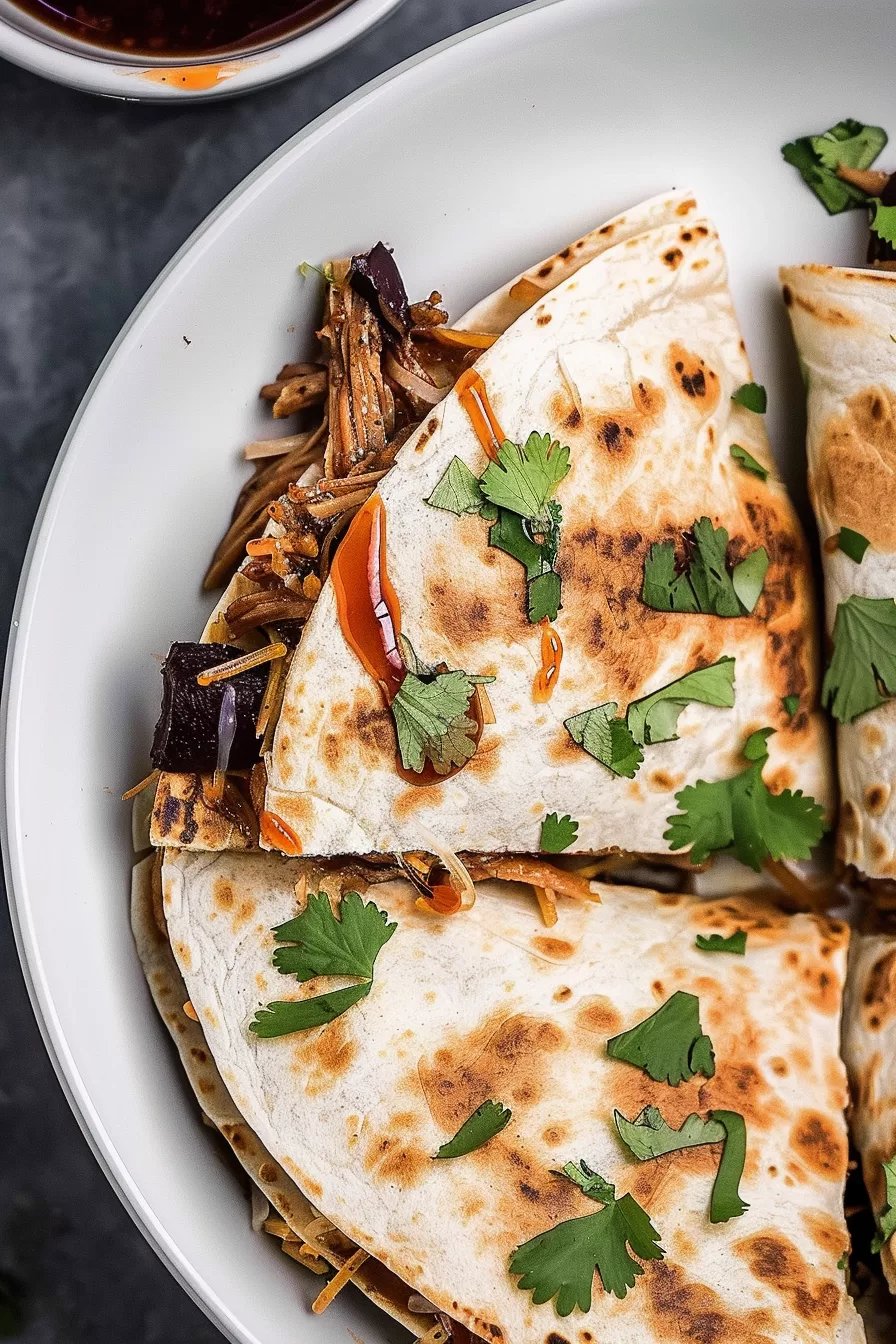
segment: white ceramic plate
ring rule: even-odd
[[[128,930],[129,818],[117,795],[142,775],[161,684],[156,661],[174,638],[198,635],[209,603],[198,582],[241,480],[240,445],[270,428],[255,391],[283,361],[296,357],[316,312],[316,282],[299,280],[295,265],[387,240],[394,246],[412,296],[440,286],[455,314],[500,280],[617,210],[674,184],[693,184],[716,216],[730,256],[734,288],[759,380],[768,385],[777,451],[791,476],[801,477],[801,398],[776,287],[777,263],[860,258],[860,218],[829,218],[778,154],[783,141],[852,115],[895,128],[892,71],[896,18],[889,4],[720,0],[629,3],[566,2],[532,8],[444,46],[356,96],[292,141],[240,187],[183,249],[129,322],[81,406],[45,500],[26,565],[7,680],[7,861],[17,933],[35,1007],[64,1088],[112,1182],[173,1271],[233,1340],[280,1344],[301,1339],[344,1342],[349,1324],[370,1344],[396,1336],[348,1290],[321,1319],[304,1311],[315,1286],[268,1241],[251,1233],[245,1202],[200,1123],[143,982]]]
[[[392,12],[403,0],[342,0],[343,8],[325,20],[270,47],[247,55],[200,61],[166,61],[155,58],[130,58],[69,37],[20,9],[12,0],[0,0],[0,56],[35,73],[83,91],[129,100],[181,102],[229,97],[281,81],[314,65],[341,49]]]

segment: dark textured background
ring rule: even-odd
[[[80,398],[118,329],[151,281],[202,218],[248,171],[298,129],[359,85],[426,45],[514,5],[508,0],[409,0],[397,14],[343,54],[275,89],[216,104],[152,107],[101,100],[45,82],[0,60],[0,630],[7,630],[22,558],[46,478]],[[38,1344],[211,1344],[221,1338],[158,1262],[103,1177],[75,1124],[44,1053],[22,982],[4,903],[0,905],[0,1335]]]

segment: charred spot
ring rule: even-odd
[[[695,231],[698,236],[702,237],[706,237],[709,233],[709,229],[704,225],[698,225]]]
[[[548,325],[552,320],[552,313],[541,313],[537,318],[537,325],[542,326],[542,327]]]
[[[680,237],[683,242],[688,243],[692,241],[693,233],[689,230],[682,230]]]
[[[846,1139],[825,1115],[819,1112],[803,1111],[791,1131],[790,1143],[804,1163],[812,1170],[827,1179],[839,1181],[845,1178],[847,1158],[847,1146]]]
[[[663,254],[663,262],[673,270],[677,269],[683,259],[683,253],[680,248],[672,248]]]
[[[561,1335],[555,1332],[551,1332],[547,1337],[547,1344],[570,1344],[570,1341]]]
[[[157,822],[158,828],[162,835],[167,835],[179,822],[181,811],[181,801],[168,793],[165,797],[157,815]]]
[[[553,269],[553,262],[548,262],[538,270],[537,274],[539,278],[547,278],[551,273]]]
[[[885,808],[889,797],[890,789],[888,784],[874,784],[866,787],[864,797],[866,808],[871,815],[879,815]]]
[[[195,1058],[198,1062],[203,1063],[207,1062],[208,1057],[206,1051],[198,1047],[192,1047],[190,1052],[193,1058]]]
[[[645,1266],[645,1281],[648,1297],[648,1314],[656,1329],[656,1338],[688,1340],[696,1344],[772,1344],[772,1339],[763,1330],[774,1328],[775,1322],[770,1312],[754,1309],[742,1314],[732,1312],[718,1293],[707,1285],[688,1278],[680,1267],[667,1261],[654,1261]]]
[[[796,1246],[786,1238],[771,1230],[736,1243],[734,1249],[745,1258],[754,1276],[768,1285],[789,1303],[791,1307],[803,1320],[830,1326],[836,1319],[841,1307],[842,1289],[833,1280],[823,1279],[814,1273]]]
[[[782,289],[782,296],[785,306],[790,307],[793,303],[793,294],[789,285],[785,284]]]
[[[582,417],[580,412],[577,407],[573,407],[566,417],[564,423],[567,428],[574,429],[578,427],[582,421]]]
[[[539,1191],[525,1181],[519,1181],[519,1189],[524,1198],[534,1203],[539,1203],[541,1197]]]
[[[624,555],[634,555],[639,549],[643,541],[642,533],[633,530],[623,532],[621,536],[621,547]]]
[[[567,246],[559,253],[559,257],[564,260],[568,260],[570,258],[572,251],[571,247]]]

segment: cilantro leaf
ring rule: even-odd
[[[527,521],[509,510],[499,509],[497,518],[489,533],[489,545],[501,550],[510,555],[525,566],[528,582],[550,569],[550,562],[546,563],[543,547],[534,540],[527,528]]]
[[[291,945],[275,949],[273,964],[280,973],[295,975],[302,983],[318,976],[335,975],[356,976],[371,979],[377,954],[396,930],[396,924],[388,922],[388,916],[371,902],[365,903],[356,891],[348,891],[339,905],[339,919],[335,916],[326,892],[309,893],[306,907],[300,915],[274,929],[275,939]]]
[[[686,572],[676,575],[674,545],[671,541],[652,545],[645,564],[641,598],[646,605],[656,610],[696,613],[732,618],[742,617],[752,611],[761,592],[768,566],[768,554],[762,546],[749,554],[729,573],[726,561],[729,537],[725,527],[715,528],[708,516],[695,521],[692,529],[693,549]]]
[[[737,404],[759,414],[764,414],[767,409],[767,392],[763,386],[754,382],[750,382],[743,385],[732,394],[731,400]]]
[[[596,1200],[603,1203],[608,1203],[615,1199],[615,1186],[606,1181],[601,1175],[591,1169],[584,1159],[580,1159],[578,1163],[571,1161],[564,1164],[563,1168],[554,1173],[565,1178],[578,1186],[583,1193]]]
[[[641,1068],[654,1080],[676,1086],[700,1072],[706,1077],[714,1077],[715,1067],[711,1041],[702,1031],[699,1018],[699,1001],[696,996],[683,991],[677,991],[655,1013],[633,1028],[608,1040],[606,1049],[609,1056]]]
[[[477,725],[468,712],[475,686],[494,681],[494,677],[469,674],[459,670],[438,671],[430,668],[420,660],[407,639],[402,637],[401,645],[407,672],[391,704],[403,767],[417,773],[422,773],[426,760],[430,761],[437,774],[444,775],[469,760],[475,754]]]
[[[861,564],[864,555],[870,544],[867,538],[860,533],[850,528],[841,527],[838,538],[838,548],[856,563]]]
[[[635,742],[629,729],[624,721],[616,717],[617,702],[609,702],[569,717],[563,723],[572,739],[589,754],[617,775],[633,778],[643,758],[643,752]]]
[[[738,461],[743,469],[756,475],[763,481],[767,480],[769,473],[768,469],[764,467],[746,450],[738,444],[732,444],[730,448],[730,455]]]
[[[885,242],[896,247],[896,205],[884,205],[879,198],[874,198],[876,209],[870,225],[872,231]]]
[[[479,480],[470,469],[459,457],[454,456],[429,497],[424,502],[435,508],[446,510],[459,516],[468,513],[479,513],[486,501],[481,489]]]
[[[649,1105],[631,1122],[618,1111],[614,1111],[614,1119],[620,1138],[638,1160],[643,1161],[688,1148],[723,1142],[724,1146],[712,1191],[710,1207],[710,1222],[717,1223],[741,1216],[749,1206],[742,1201],[739,1194],[739,1183],[744,1171],[746,1151],[746,1127],[742,1116],[732,1111],[710,1111],[707,1121],[696,1114],[689,1115],[677,1131],[669,1126],[656,1106]]]
[[[553,567],[558,552],[562,511],[558,502],[549,501],[544,519],[534,522],[504,508],[497,509],[497,518],[489,532],[489,545],[502,550],[524,565],[527,579],[527,615],[530,623],[537,623],[546,617],[550,621],[555,620],[561,605],[561,579]]]
[[[795,694],[790,694],[782,697],[782,704],[787,714],[791,719],[795,715],[799,707],[800,697]]]
[[[249,1030],[262,1038],[274,1038],[328,1024],[364,998],[370,991],[373,982],[368,980],[352,986],[299,1001],[277,1001],[257,1010],[255,1017],[249,1025]]]
[[[375,962],[379,952],[398,927],[373,902],[365,903],[357,892],[346,892],[340,904],[340,919],[335,916],[326,893],[310,893],[305,910],[299,916],[273,929],[278,942],[291,944],[276,949],[273,957],[274,965],[281,973],[294,975],[302,982],[326,975],[363,976],[361,983],[303,1000],[274,1002],[258,1010],[249,1030],[262,1038],[272,1038],[328,1024],[370,993]]]
[[[848,1267],[848,1253],[844,1251],[837,1263],[838,1270],[845,1271]]]
[[[744,747],[744,754],[751,763],[742,773],[731,778],[710,783],[699,781],[674,795],[681,811],[668,819],[669,827],[664,836],[673,851],[691,846],[691,862],[701,864],[714,852],[729,852],[758,873],[765,858],[808,858],[824,833],[823,810],[811,797],[785,789],[779,795],[771,795],[762,778],[762,768],[768,758],[766,739],[773,730],[765,729],[751,735]]]
[[[747,933],[742,930],[738,930],[727,937],[717,934],[706,936],[700,934],[696,935],[695,945],[699,950],[714,953],[728,953],[738,955],[745,955],[747,940]]]
[[[625,1145],[639,1161],[650,1160],[669,1153],[685,1149],[725,1141],[726,1131],[721,1124],[713,1120],[704,1120],[697,1114],[689,1115],[678,1130],[670,1127],[656,1106],[648,1104],[632,1122],[615,1109],[614,1121],[620,1137]]]
[[[559,817],[557,813],[551,813],[546,815],[542,823],[540,836],[539,851],[549,853],[561,853],[571,845],[576,840],[579,827],[577,821],[572,820],[570,816]]]
[[[734,690],[735,658],[724,657],[714,664],[687,674],[630,705],[626,714],[626,722],[634,742],[640,746],[677,740],[677,723],[680,714],[688,703],[698,703],[730,709],[735,703]]]
[[[532,1294],[532,1301],[536,1306],[554,1299],[558,1316],[565,1317],[577,1307],[585,1313],[591,1308],[595,1269],[600,1276],[604,1290],[622,1299],[644,1270],[628,1249],[642,1260],[663,1259],[666,1252],[658,1245],[660,1237],[647,1214],[630,1194],[608,1201],[604,1208],[589,1215],[560,1223],[521,1246],[510,1257],[510,1274],[522,1276],[517,1287]]]
[[[534,578],[528,584],[528,621],[535,625],[545,618],[549,621],[556,621],[561,605],[561,576],[552,570]]]
[[[884,702],[886,698],[880,687],[890,696],[896,691],[896,601],[890,598],[870,598],[853,595],[838,605],[833,630],[833,654],[822,685],[822,702],[839,722],[850,722]]]
[[[311,273],[316,274],[325,281],[328,286],[335,285],[332,263],[328,261],[321,267],[307,261],[303,261],[298,267],[298,272],[303,279],[308,277]]]
[[[500,1103],[488,1099],[478,1107],[461,1126],[453,1138],[439,1148],[434,1159],[452,1159],[464,1156],[481,1147],[505,1128],[512,1117],[512,1112]]]
[[[725,1110],[714,1110],[709,1112],[711,1120],[720,1124],[726,1131],[725,1144],[713,1188],[710,1207],[710,1220],[714,1225],[743,1215],[749,1207],[741,1198],[739,1192],[739,1183],[744,1171],[746,1152],[746,1128],[744,1118],[736,1112]]]
[[[836,176],[839,163],[855,169],[864,170],[869,168],[887,143],[887,136],[881,127],[867,126],[854,119],[845,119],[822,134],[803,137],[782,147],[782,154],[786,161],[798,169],[806,183],[823,203],[831,215],[868,204],[868,193]]]
[[[499,507],[508,509],[526,519],[540,519],[544,517],[548,502],[557,486],[570,471],[570,450],[549,436],[532,432],[523,446],[506,440],[498,450],[498,460],[489,464],[481,478],[480,484],[485,497]]]
[[[885,1203],[877,1220],[878,1224],[878,1231],[871,1243],[871,1250],[877,1253],[890,1239],[896,1231],[896,1155],[889,1160],[882,1163],[886,1186]]]

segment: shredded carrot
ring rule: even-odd
[[[300,855],[303,851],[300,839],[289,825],[274,812],[262,810],[259,817],[259,827],[261,837],[269,847],[292,857]]]
[[[159,779],[161,775],[161,771],[157,768],[136,785],[121,795],[121,801],[128,801],[135,797],[148,787]]]
[[[282,659],[271,662],[268,682],[262,700],[255,726],[256,737],[264,739],[266,735],[271,716],[280,691],[283,677],[287,664],[286,660]]]
[[[197,674],[197,683],[202,686],[207,686],[215,682],[228,679],[269,661],[286,657],[287,647],[283,642],[276,642]]]
[[[498,339],[497,334],[481,332],[465,331],[443,326],[432,327],[429,333],[436,341],[446,345],[482,349],[490,348]]]
[[[534,885],[534,890],[544,924],[548,927],[552,927],[558,923],[558,914],[555,902],[555,892],[551,889]]]
[[[563,653],[563,646],[559,635],[546,618],[541,621],[541,666],[535,678],[532,695],[534,703],[545,703],[550,699],[558,682]]]
[[[462,373],[455,386],[460,403],[469,416],[476,434],[487,455],[493,460],[498,461],[498,449],[503,443],[506,437],[489,402],[485,384],[480,374],[474,369],[469,369]]]
[[[541,860],[520,855],[503,857],[484,856],[480,858],[465,856],[471,873],[476,881],[490,876],[501,880],[516,881],[546,888],[558,894],[595,903],[602,903],[599,894],[591,891],[589,882],[576,873],[555,867]]]
[[[293,1240],[284,1239],[281,1243],[281,1248],[284,1253],[316,1274],[321,1276],[327,1273],[332,1266],[311,1247],[306,1244],[298,1244]]]
[[[253,539],[246,543],[246,552],[250,557],[269,556],[276,554],[298,554],[307,558],[314,558],[318,555],[319,547],[315,537],[308,535],[307,536],[281,537],[270,536]]]
[[[199,1018],[190,1000],[187,1000],[183,1006],[183,1011],[187,1017],[195,1022],[199,1023]]]
[[[332,1302],[343,1287],[349,1282],[353,1275],[369,1257],[367,1252],[357,1249],[325,1286],[312,1305],[312,1311],[316,1314],[321,1314]]]

